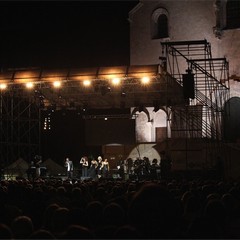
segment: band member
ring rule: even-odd
[[[158,161],[155,157],[152,161],[151,167],[154,168],[159,167]]]
[[[133,165],[133,159],[132,158],[128,158],[126,161],[126,173],[128,174],[132,174],[133,172],[133,168],[134,170]]]
[[[109,172],[110,168],[109,167],[109,163],[107,158],[106,157],[102,163],[102,168],[101,166],[102,171],[102,175],[104,178],[108,177]]]
[[[96,175],[98,164],[97,160],[93,159],[92,158],[91,163],[89,170],[89,177],[93,178],[91,179],[96,179],[96,176],[98,175]]]
[[[81,165],[82,163],[82,177],[88,177],[88,158],[85,156],[81,158],[80,163]]]
[[[142,166],[143,164],[142,169],[143,167],[143,174],[145,175],[149,175],[150,173],[150,168],[151,166],[150,161],[148,157],[144,157],[143,160]]]
[[[102,158],[101,156],[98,156],[98,163],[97,172],[98,178],[100,178],[102,174],[102,161],[103,163]]]
[[[138,177],[141,173],[142,169],[142,163],[141,165],[142,161],[140,158],[136,158],[136,159],[133,164],[134,166],[134,172]]]
[[[159,179],[160,177],[160,164],[159,166],[158,161],[155,157],[152,161],[152,163],[150,169],[151,178],[154,179]]]
[[[65,162],[65,166],[67,169],[67,176],[68,178],[72,178],[73,172],[73,162],[68,158],[66,158]]]

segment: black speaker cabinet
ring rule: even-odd
[[[182,74],[183,84],[183,90],[184,98],[186,99],[190,98],[193,99],[195,98],[195,94],[194,79],[194,74],[193,74],[189,72],[190,73],[184,74]]]

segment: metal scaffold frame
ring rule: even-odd
[[[21,158],[29,163],[33,159],[36,154],[39,154],[40,150],[40,111],[38,107],[34,98],[30,94],[26,93],[19,96],[17,92],[12,89],[11,91],[7,92],[1,91],[0,94],[0,149],[1,147],[0,156],[0,161],[3,168],[4,168],[13,162]]]
[[[218,150],[221,148],[224,134],[222,124],[224,114],[229,114],[225,112],[225,106],[228,102],[230,96],[229,73],[229,66],[227,60],[224,58],[213,58],[212,56],[210,43],[205,40],[198,40],[194,41],[162,42],[162,57],[159,59],[162,60],[162,66],[169,75],[184,89],[184,82],[183,75],[190,73],[194,79],[194,96],[185,98],[186,101],[184,105],[180,104],[170,105],[168,106],[172,111],[171,127],[172,137],[188,139],[204,139],[206,143],[206,165],[212,167],[214,164],[212,159],[216,159],[219,153]],[[207,155],[211,155],[210,160]]]
[[[212,58],[211,47],[209,43],[205,40],[201,40],[197,41],[167,42],[162,43],[163,53],[165,57],[166,65],[165,67],[167,72],[183,87],[183,74],[185,74],[185,70],[190,71],[194,76],[194,98],[186,100],[186,106],[189,112],[189,106],[202,106],[202,116],[203,118],[201,122],[202,126],[202,136],[211,139],[221,140],[223,135],[221,126],[222,122],[222,116],[226,102],[229,98],[229,78],[228,63],[225,58]],[[195,117],[193,113],[191,117]],[[189,137],[193,136],[189,133]]]

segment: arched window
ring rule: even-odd
[[[226,10],[226,29],[231,29],[240,28],[240,1],[234,0],[229,0],[227,1]]]
[[[155,10],[152,15],[152,39],[156,39],[165,38],[169,37],[168,26],[168,13],[166,9],[163,8],[159,8]]]
[[[158,34],[159,38],[164,38],[168,37],[168,19],[166,15],[165,14],[161,14],[158,19]]]

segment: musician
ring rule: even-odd
[[[102,168],[101,166],[102,171],[102,175],[104,178],[108,177],[109,171],[110,170],[109,163],[107,158],[106,157],[102,163]]]
[[[126,173],[128,174],[132,174],[133,170],[133,159],[132,158],[128,158],[126,161]]]
[[[89,166],[88,162],[88,158],[85,156],[80,159],[80,164],[82,164],[82,177],[88,177],[88,166]]]
[[[91,179],[96,179],[96,175],[98,164],[98,163],[96,159],[93,159],[92,158],[91,163],[89,170],[89,177],[93,178]]]
[[[152,161],[152,163],[150,169],[151,178],[154,179],[159,179],[160,177],[160,164],[159,166],[158,161],[155,157]]]
[[[155,157],[152,161],[151,167],[154,168],[159,167],[158,161]]]
[[[72,178],[73,174],[73,162],[67,157],[65,160],[65,166],[67,169],[67,176],[68,178]]]
[[[134,162],[134,172],[138,177],[140,175],[142,168],[142,160],[140,158],[136,158],[136,160]]]

